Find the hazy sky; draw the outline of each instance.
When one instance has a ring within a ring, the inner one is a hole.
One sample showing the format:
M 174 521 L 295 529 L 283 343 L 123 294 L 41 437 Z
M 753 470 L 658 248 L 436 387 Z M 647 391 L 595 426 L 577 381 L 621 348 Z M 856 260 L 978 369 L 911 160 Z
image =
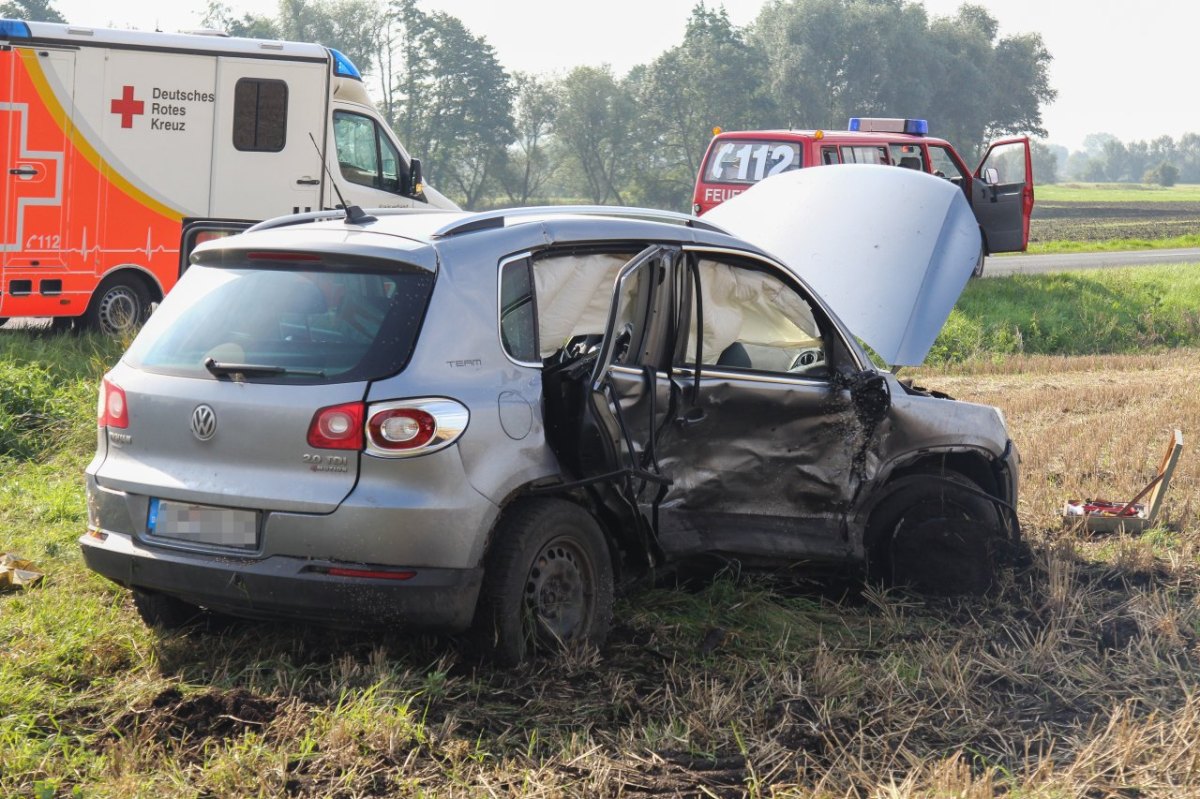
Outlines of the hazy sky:
M 1059 91 L 1058 100 L 1044 109 L 1043 120 L 1052 142 L 1076 149 L 1088 133 L 1106 131 L 1125 141 L 1200 131 L 1200 103 L 1185 85 L 1195 73 L 1192 49 L 1198 47 L 1193 21 L 1196 12 L 1193 0 L 1142 0 L 1133 4 L 1108 0 L 972 0 L 988 8 L 1001 25 L 1001 35 L 1039 31 L 1052 55 L 1051 84 Z M 684 26 L 695 0 L 604 0 L 584 3 L 565 0 L 420 0 L 420 8 L 450 12 L 492 43 L 506 68 L 537 72 L 564 71 L 578 65 L 609 63 L 620 73 L 681 41 Z M 154 0 L 54 0 L 54 6 L 73 24 L 171 30 L 195 28 L 206 1 Z M 728 0 L 724 4 L 734 24 L 745 25 L 757 16 L 762 0 Z M 226 0 L 240 12 L 275 14 L 277 0 Z M 961 0 L 924 0 L 929 16 L 950 15 L 961 5 Z M 937 135 L 937 120 L 930 120 L 931 131 Z

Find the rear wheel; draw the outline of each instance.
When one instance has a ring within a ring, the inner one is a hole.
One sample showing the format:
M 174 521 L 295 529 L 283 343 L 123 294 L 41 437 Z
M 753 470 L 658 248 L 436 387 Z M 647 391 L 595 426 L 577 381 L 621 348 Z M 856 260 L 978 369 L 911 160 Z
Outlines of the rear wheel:
M 85 328 L 114 336 L 132 335 L 145 320 L 149 310 L 149 299 L 144 285 L 141 280 L 131 275 L 115 275 L 102 282 L 95 292 L 82 319 Z
M 872 512 L 870 526 L 871 575 L 892 585 L 909 587 L 921 593 L 940 595 L 984 594 L 994 583 L 1005 546 L 1004 529 L 996 507 L 975 483 L 954 472 L 908 474 L 886 488 L 887 494 Z
M 484 581 L 475 618 L 476 635 L 484 650 L 500 663 L 511 666 L 538 651 L 552 651 L 586 641 L 600 645 L 608 633 L 613 603 L 613 572 L 605 536 L 589 512 L 565 500 L 542 500 L 523 504 L 508 511 L 497 526 L 494 543 L 486 559 Z

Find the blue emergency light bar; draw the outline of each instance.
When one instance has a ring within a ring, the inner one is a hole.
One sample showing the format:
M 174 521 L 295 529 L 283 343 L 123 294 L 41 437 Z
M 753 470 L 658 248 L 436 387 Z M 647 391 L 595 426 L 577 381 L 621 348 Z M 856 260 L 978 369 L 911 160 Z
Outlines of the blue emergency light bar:
M 928 135 L 929 130 L 928 121 L 921 119 L 887 118 L 850 118 L 848 130 L 856 132 L 873 132 L 900 133 L 921 136 Z
M 362 76 L 358 69 L 348 57 L 336 49 L 328 48 L 334 60 L 334 70 L 336 75 L 343 77 L 349 77 L 362 81 Z
M 26 22 L 18 20 L 6 19 L 0 19 L 0 38 L 5 39 L 27 39 L 31 37 L 31 32 Z

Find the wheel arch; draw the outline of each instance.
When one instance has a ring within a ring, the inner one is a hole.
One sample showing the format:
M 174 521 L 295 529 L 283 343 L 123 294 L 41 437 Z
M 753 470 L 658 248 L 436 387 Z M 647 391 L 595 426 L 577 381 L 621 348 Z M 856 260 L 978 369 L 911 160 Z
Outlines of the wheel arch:
M 499 508 L 488 531 L 480 557 L 480 564 L 484 563 L 495 542 L 496 532 L 505 516 L 513 512 L 517 506 L 548 499 L 564 500 L 580 507 L 595 520 L 605 538 L 615 579 L 619 580 L 628 565 L 622 554 L 634 553 L 640 556 L 655 557 L 642 540 L 630 530 L 630 525 L 618 518 L 588 490 L 581 488 L 556 490 L 553 484 L 547 485 L 543 479 L 517 486 L 498 504 Z
M 871 489 L 864 493 L 853 516 L 852 528 L 857 538 L 856 545 L 861 555 L 865 558 L 871 545 L 871 517 L 875 510 L 890 494 L 890 487 L 903 478 L 924 474 L 952 473 L 970 481 L 982 491 L 1007 506 L 1014 505 L 1016 498 L 1010 494 L 1003 455 L 998 457 L 989 451 L 972 447 L 963 447 L 907 453 L 897 457 L 880 469 L 880 478 L 873 483 Z M 1010 536 L 1015 538 L 1019 534 L 1010 524 L 1004 523 Z M 1001 514 L 1001 520 L 1006 521 L 1006 514 Z
M 132 276 L 141 281 L 147 293 L 150 302 L 161 302 L 165 295 L 165 291 L 157 277 L 147 268 L 139 264 L 121 264 L 106 271 L 103 275 L 99 276 L 96 285 L 97 289 L 106 282 L 116 277 Z

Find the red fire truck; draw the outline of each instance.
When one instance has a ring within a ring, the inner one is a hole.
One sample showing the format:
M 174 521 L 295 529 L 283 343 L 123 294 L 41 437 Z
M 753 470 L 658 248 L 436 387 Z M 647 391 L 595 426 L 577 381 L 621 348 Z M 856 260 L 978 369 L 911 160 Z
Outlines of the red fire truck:
M 985 254 L 1026 250 L 1034 195 L 1029 137 L 1007 138 L 991 143 L 978 167 L 972 172 L 948 141 L 929 136 L 926 120 L 889 118 L 851 118 L 848 131 L 776 130 L 715 132 L 701 166 L 694 193 L 693 214 L 700 215 L 765 178 L 794 169 L 832 164 L 880 164 L 920 170 L 951 181 L 962 189 L 980 224 Z M 976 273 L 982 272 L 982 258 Z

